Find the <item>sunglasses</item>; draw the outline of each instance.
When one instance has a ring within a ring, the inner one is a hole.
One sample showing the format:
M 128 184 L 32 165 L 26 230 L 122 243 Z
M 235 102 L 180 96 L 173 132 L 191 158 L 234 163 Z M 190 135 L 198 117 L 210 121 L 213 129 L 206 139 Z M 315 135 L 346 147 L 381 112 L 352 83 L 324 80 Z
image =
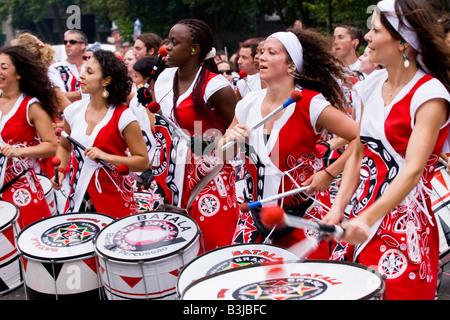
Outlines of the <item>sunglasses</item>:
M 226 73 L 227 75 L 231 75 L 232 73 L 232 71 L 230 70 L 219 70 L 220 75 L 221 74 Z
M 78 43 L 83 43 L 82 41 L 72 40 L 64 40 L 64 45 L 67 45 L 69 43 L 72 45 L 74 45 Z
M 90 60 L 91 57 L 89 56 L 83 56 L 83 60 L 87 61 Z

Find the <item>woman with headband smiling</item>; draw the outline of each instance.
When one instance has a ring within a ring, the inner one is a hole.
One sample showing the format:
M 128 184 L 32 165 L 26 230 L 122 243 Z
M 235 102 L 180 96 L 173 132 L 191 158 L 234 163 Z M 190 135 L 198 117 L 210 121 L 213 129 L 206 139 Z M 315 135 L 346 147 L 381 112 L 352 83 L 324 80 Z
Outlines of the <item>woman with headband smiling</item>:
M 386 277 L 386 299 L 435 299 L 438 273 L 439 245 L 438 227 L 431 206 L 430 196 L 432 179 L 438 159 L 448 135 L 450 71 L 450 52 L 442 29 L 427 2 L 420 0 L 385 0 L 378 3 L 372 22 L 372 28 L 365 37 L 368 43 L 371 62 L 383 65 L 386 69 L 373 72 L 362 84 L 362 100 L 363 104 L 359 138 L 345 168 L 340 189 L 330 212 L 323 222 L 334 224 L 344 219 L 344 210 L 356 190 L 356 199 L 352 200 L 353 211 L 349 221 L 342 223 L 345 230 L 343 240 L 356 245 L 354 256 L 359 263 L 377 268 L 380 273 Z
M 310 219 L 321 219 L 330 207 L 329 184 L 343 169 L 346 158 L 346 154 L 325 170 L 321 157 L 317 157 L 316 144 L 325 129 L 350 141 L 356 138 L 357 124 L 343 112 L 344 108 L 341 98 L 342 93 L 337 79 L 346 81 L 342 68 L 331 54 L 329 39 L 314 31 L 299 29 L 292 32 L 276 32 L 265 40 L 260 62 L 261 80 L 266 83 L 267 88 L 258 92 L 251 93 L 238 103 L 234 120 L 222 141 L 223 145 L 232 141 L 246 142 L 246 155 L 245 168 L 247 172 L 247 201 L 255 201 L 303 186 L 309 186 L 306 193 L 302 193 L 279 200 L 278 204 L 290 213 Z M 250 241 L 259 241 L 263 238 L 270 238 L 274 244 L 284 247 L 289 247 L 308 236 L 303 230 L 287 228 L 275 231 L 266 229 L 259 220 L 259 210 L 253 209 L 246 222 L 250 225 L 253 216 L 257 228 L 250 237 Z M 252 133 L 250 128 L 285 102 L 295 90 L 301 91 L 302 99 L 298 102 L 290 105 Z M 318 250 L 309 257 L 313 258 L 329 259 L 329 243 L 322 243 Z M 233 152 L 227 152 L 224 156 L 227 160 L 236 154 L 236 148 Z

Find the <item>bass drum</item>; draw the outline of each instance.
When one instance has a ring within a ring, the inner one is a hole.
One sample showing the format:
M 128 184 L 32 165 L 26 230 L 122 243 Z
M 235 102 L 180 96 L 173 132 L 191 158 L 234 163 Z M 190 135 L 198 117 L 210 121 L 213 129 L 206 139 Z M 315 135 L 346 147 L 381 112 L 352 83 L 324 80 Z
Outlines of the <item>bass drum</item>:
M 97 266 L 93 242 L 97 234 L 106 226 L 115 220 L 109 216 L 95 213 L 81 213 L 75 213 L 58 215 L 46 218 L 32 224 L 23 229 L 17 238 L 17 247 L 22 256 L 26 298 L 30 300 L 75 300 L 80 299 L 85 300 L 89 299 L 102 300 L 102 291 L 97 274 Z
M 179 271 L 189 262 L 198 256 L 201 247 L 200 232 L 198 227 L 194 220 L 187 215 L 164 211 L 153 211 L 121 218 L 101 231 L 95 242 L 95 249 L 98 256 L 101 278 L 105 287 L 107 299 L 112 300 L 151 299 L 160 300 L 174 300 L 176 296 L 176 284 Z
M 182 296 L 183 300 L 311 300 L 382 300 L 384 295 L 385 287 L 384 279 L 373 269 L 349 262 L 337 262 L 326 260 L 306 260 L 302 262 L 294 262 L 261 264 L 228 270 L 208 276 L 192 283 L 187 287 Z
M 216 249 L 203 254 L 198 257 L 183 268 L 179 276 L 177 286 L 177 291 L 180 298 L 183 292 L 189 284 L 197 280 L 219 272 L 253 264 L 271 262 L 294 261 L 299 260 L 295 254 L 288 250 L 280 247 L 267 244 L 258 244 L 243 244 L 233 245 Z

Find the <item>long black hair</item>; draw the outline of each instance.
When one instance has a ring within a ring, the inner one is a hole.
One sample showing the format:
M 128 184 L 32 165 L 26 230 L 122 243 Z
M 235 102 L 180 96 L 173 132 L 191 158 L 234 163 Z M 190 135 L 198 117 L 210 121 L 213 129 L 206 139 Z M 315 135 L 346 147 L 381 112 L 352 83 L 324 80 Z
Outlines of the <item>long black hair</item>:
M 201 64 L 203 67 L 194 85 L 192 94 L 193 106 L 197 113 L 199 114 L 209 123 L 215 128 L 225 131 L 225 130 L 229 123 L 215 112 L 213 110 L 214 106 L 207 105 L 203 98 L 203 86 L 210 73 L 218 73 L 218 69 L 213 57 L 205 59 L 207 54 L 212 50 L 214 40 L 212 31 L 208 25 L 201 20 L 195 19 L 185 19 L 177 22 L 176 24 L 184 25 L 189 29 L 193 44 L 198 44 L 200 47 L 200 53 L 199 57 Z M 174 89 L 174 105 L 173 112 L 174 118 L 179 124 L 179 118 L 176 109 L 176 103 L 179 96 L 177 87 L 178 77 L 176 72 L 174 79 L 173 91 Z
M 57 98 L 53 87 L 47 73 L 47 69 L 42 61 L 39 60 L 32 54 L 22 46 L 7 46 L 0 49 L 0 54 L 8 55 L 15 67 L 18 75 L 20 75 L 19 86 L 20 91 L 31 97 L 35 97 L 39 100 L 42 107 L 53 121 L 58 114 L 57 105 Z

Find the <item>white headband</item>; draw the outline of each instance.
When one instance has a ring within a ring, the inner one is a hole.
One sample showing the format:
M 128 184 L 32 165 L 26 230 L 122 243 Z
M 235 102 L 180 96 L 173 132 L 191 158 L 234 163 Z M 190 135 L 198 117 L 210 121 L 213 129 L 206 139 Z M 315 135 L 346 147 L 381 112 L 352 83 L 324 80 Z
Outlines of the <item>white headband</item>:
M 290 57 L 294 63 L 299 74 L 303 71 L 303 48 L 299 40 L 295 34 L 291 32 L 278 32 L 269 36 L 268 38 L 272 37 L 275 38 L 281 42 L 287 51 Z
M 402 19 L 403 24 L 401 26 L 399 18 L 396 13 L 395 8 L 395 0 L 382 0 L 377 5 L 381 12 L 383 12 L 389 22 L 396 31 L 402 36 L 405 41 L 411 45 L 414 49 L 420 53 L 422 52 L 419 40 L 417 34 L 406 19 Z

